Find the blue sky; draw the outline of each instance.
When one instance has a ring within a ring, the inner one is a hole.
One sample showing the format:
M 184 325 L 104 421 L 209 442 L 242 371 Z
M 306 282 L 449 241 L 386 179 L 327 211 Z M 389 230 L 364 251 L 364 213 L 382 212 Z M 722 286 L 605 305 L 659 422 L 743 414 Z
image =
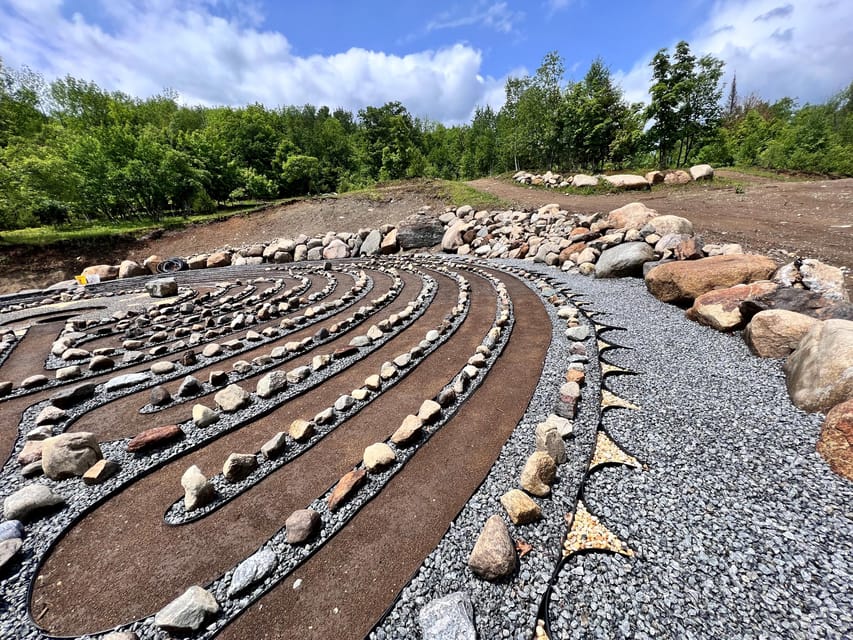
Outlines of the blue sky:
M 631 100 L 644 100 L 649 82 L 648 61 L 657 50 L 687 39 L 695 53 L 711 53 L 726 61 L 727 79 L 736 70 L 741 94 L 754 92 L 772 101 L 788 94 L 804 102 L 821 102 L 853 81 L 853 0 L 657 0 L 633 1 L 553 0 L 397 1 L 149 0 L 0 0 L 0 58 L 12 67 L 30 66 L 50 79 L 68 74 L 96 82 L 102 87 L 144 97 L 171 87 L 187 104 L 325 104 L 353 109 L 399 99 L 416 115 L 446 122 L 466 121 L 477 104 L 502 105 L 505 77 L 534 72 L 546 52 L 557 49 L 565 60 L 568 79 L 580 79 L 595 56 L 602 56 Z

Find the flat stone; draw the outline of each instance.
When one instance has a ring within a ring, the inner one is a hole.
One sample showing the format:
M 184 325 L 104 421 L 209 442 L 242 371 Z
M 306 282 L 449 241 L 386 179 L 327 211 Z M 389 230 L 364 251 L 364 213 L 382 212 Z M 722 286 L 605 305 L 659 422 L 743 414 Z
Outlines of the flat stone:
M 110 379 L 104 385 L 103 390 L 106 392 L 112 392 L 146 382 L 150 379 L 150 375 L 144 372 L 120 375 Z
M 84 483 L 88 485 L 96 485 L 104 482 L 118 472 L 120 466 L 117 462 L 107 459 L 101 459 L 89 468 L 82 476 Z
M 476 640 L 477 634 L 474 622 L 474 609 L 469 595 L 464 592 L 455 592 L 446 596 L 432 600 L 420 610 L 418 617 L 422 640 Z
M 65 503 L 65 499 L 43 484 L 31 484 L 20 489 L 9 496 L 4 501 L 4 519 L 9 520 L 29 521 L 45 510 Z
M 227 594 L 231 598 L 264 579 L 275 569 L 278 563 L 278 559 L 276 555 L 272 550 L 266 549 L 262 549 L 251 556 L 239 564 L 232 575 Z
M 286 380 L 288 383 L 295 384 L 307 379 L 311 374 L 311 370 L 309 366 L 300 366 L 291 370 L 286 373 Z
M 161 362 L 156 362 L 151 365 L 150 368 L 151 373 L 155 375 L 165 375 L 171 373 L 175 370 L 176 366 L 174 362 L 168 361 L 159 361 Z
M 112 632 L 100 638 L 99 640 L 139 640 L 139 636 L 135 632 L 129 631 L 122 632 Z
M 551 491 L 550 486 L 556 481 L 556 463 L 547 452 L 540 451 L 536 451 L 527 460 L 521 474 L 520 481 L 521 487 L 530 494 L 540 497 L 547 497 Z
M 292 513 L 285 522 L 286 534 L 286 542 L 292 545 L 304 543 L 315 535 L 320 530 L 322 522 L 319 513 L 311 509 L 300 509 Z
M 396 460 L 396 455 L 392 448 L 384 442 L 380 442 L 371 445 L 364 449 L 363 462 L 368 471 L 373 472 L 383 469 L 392 463 Z
M 76 432 L 57 435 L 42 441 L 42 467 L 46 476 L 55 480 L 59 480 L 82 475 L 99 460 L 103 457 L 99 444 L 94 434 L 86 432 Z
M 219 605 L 211 593 L 199 586 L 192 586 L 183 594 L 155 614 L 154 625 L 165 630 L 181 632 L 196 631 L 202 626 L 207 618 L 219 612 Z
M 713 290 L 731 287 L 737 284 L 746 284 L 769 279 L 776 269 L 776 263 L 768 257 L 748 254 L 741 255 L 724 255 L 705 258 L 700 260 L 667 262 L 659 265 L 650 270 L 645 277 L 646 286 L 651 293 L 660 300 L 672 303 L 691 302 L 703 294 Z
M 478 576 L 491 581 L 500 579 L 512 574 L 516 566 L 516 553 L 514 545 L 506 526 L 501 517 L 493 514 L 486 522 L 480 534 L 468 559 L 468 566 Z
M 236 384 L 229 384 L 226 388 L 219 391 L 215 394 L 214 399 L 216 403 L 222 411 L 229 412 L 235 412 L 248 405 L 251 397 L 249 393 Z
M 202 356 L 210 358 L 214 357 L 218 355 L 222 352 L 222 346 L 216 343 L 209 343 L 203 347 L 202 352 Z
M 588 325 L 580 325 L 568 328 L 565 333 L 566 337 L 574 341 L 583 341 L 588 338 L 590 334 L 590 330 Z
M 314 425 L 312 422 L 302 419 L 296 419 L 291 422 L 288 432 L 291 438 L 298 442 L 300 442 L 309 438 L 314 434 Z
M 22 544 L 22 540 L 19 538 L 12 538 L 0 541 L 0 570 L 3 570 L 5 567 L 14 557 L 20 551 Z
M 521 525 L 531 523 L 539 520 L 542 516 L 540 507 L 523 491 L 516 489 L 512 489 L 501 497 L 500 501 L 507 513 L 513 523 L 517 525 Z
M 79 365 L 71 365 L 69 366 L 63 367 L 56 370 L 55 375 L 57 380 L 67 380 L 82 376 L 82 371 Z M 0 396 L 5 395 L 0 392 Z
M 391 437 L 391 441 L 396 445 L 402 446 L 407 444 L 420 437 L 423 425 L 423 421 L 417 416 L 411 414 L 406 416 L 400 426 Z
M 18 538 L 21 539 L 24 537 L 24 528 L 23 523 L 19 520 L 7 520 L 0 523 L 0 541 Z
M 49 382 L 49 378 L 42 374 L 35 374 L 27 377 L 21 381 L 21 387 L 27 389 L 33 388 L 47 384 Z
M 143 451 L 168 444 L 184 437 L 184 432 L 175 424 L 155 427 L 146 430 L 133 437 L 129 442 L 126 448 L 127 452 L 135 453 Z
M 732 287 L 710 291 L 701 295 L 695 299 L 693 306 L 685 313 L 688 318 L 719 331 L 730 331 L 741 328 L 745 322 L 740 310 L 741 303 L 746 299 L 771 293 L 777 289 L 778 285 L 769 281 L 756 282 L 756 283 L 736 285 Z
M 242 480 L 249 476 L 254 470 L 258 468 L 258 463 L 254 454 L 231 453 L 226 460 L 223 466 L 223 477 L 230 482 L 237 482 Z
M 270 460 L 279 457 L 284 451 L 286 447 L 287 435 L 285 432 L 278 432 L 271 438 L 261 446 L 260 452 L 265 458 Z
M 216 491 L 214 486 L 204 475 L 197 465 L 193 465 L 184 472 L 181 478 L 181 484 L 185 491 L 184 500 L 185 511 L 189 512 L 202 507 L 210 503 L 216 497 Z
M 51 405 L 48 405 L 40 411 L 35 420 L 35 424 L 38 426 L 55 424 L 63 420 L 68 417 L 67 411 Z
M 90 371 L 101 371 L 113 368 L 116 365 L 112 358 L 102 355 L 93 356 L 89 362 L 89 366 L 88 367 Z
M 62 409 L 67 409 L 83 402 L 94 396 L 96 387 L 95 383 L 86 383 L 77 386 L 71 389 L 65 389 L 53 395 L 50 400 L 51 404 Z
M 357 469 L 349 472 L 341 478 L 333 490 L 328 499 L 327 504 L 330 511 L 335 511 L 365 482 L 367 473 L 365 469 Z

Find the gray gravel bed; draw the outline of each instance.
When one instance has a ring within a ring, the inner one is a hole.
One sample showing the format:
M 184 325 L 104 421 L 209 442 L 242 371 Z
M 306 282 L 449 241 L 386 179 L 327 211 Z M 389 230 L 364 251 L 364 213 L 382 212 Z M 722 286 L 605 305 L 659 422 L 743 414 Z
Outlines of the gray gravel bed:
M 644 471 L 612 466 L 592 473 L 584 497 L 591 512 L 638 553 L 635 559 L 595 552 L 570 559 L 560 574 L 550 611 L 554 638 L 851 638 L 853 629 L 853 484 L 832 473 L 814 450 L 822 417 L 803 413 L 789 402 L 780 361 L 752 357 L 740 336 L 722 334 L 686 320 L 678 308 L 660 303 L 646 293 L 642 280 L 596 280 L 566 274 L 565 281 L 594 300 L 596 308 L 607 312 L 606 321 L 628 328 L 614 340 L 630 348 L 605 351 L 605 359 L 641 375 L 608 377 L 607 388 L 642 407 L 640 412 L 618 409 L 605 411 L 602 424 L 615 439 L 648 466 Z

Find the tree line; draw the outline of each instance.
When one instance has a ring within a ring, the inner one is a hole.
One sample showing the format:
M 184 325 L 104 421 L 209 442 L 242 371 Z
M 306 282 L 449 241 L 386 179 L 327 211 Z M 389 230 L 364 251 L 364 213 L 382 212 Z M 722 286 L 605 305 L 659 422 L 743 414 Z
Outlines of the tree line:
M 229 201 L 260 200 L 362 188 L 379 181 L 421 176 L 463 180 L 518 169 L 598 172 L 629 167 L 677 167 L 697 162 L 754 165 L 770 168 L 853 175 L 853 84 L 824 104 L 798 106 L 790 97 L 771 104 L 752 94 L 741 100 L 734 80 L 723 100 L 723 62 L 709 55 L 696 57 L 684 41 L 671 52 L 662 48 L 651 62 L 650 104 L 629 103 L 604 62 L 597 58 L 580 81 L 567 81 L 564 62 L 557 52 L 548 53 L 533 75 L 507 79 L 505 105 L 499 110 L 478 106 L 470 123 L 452 126 L 414 117 L 399 101 L 356 111 L 309 105 L 271 108 L 259 104 L 237 107 L 182 106 L 172 91 L 144 99 L 102 89 L 95 84 L 68 76 L 48 83 L 37 73 L 0 66 L 0 229 L 81 220 L 119 220 L 142 215 L 156 217 L 167 211 L 206 213 Z

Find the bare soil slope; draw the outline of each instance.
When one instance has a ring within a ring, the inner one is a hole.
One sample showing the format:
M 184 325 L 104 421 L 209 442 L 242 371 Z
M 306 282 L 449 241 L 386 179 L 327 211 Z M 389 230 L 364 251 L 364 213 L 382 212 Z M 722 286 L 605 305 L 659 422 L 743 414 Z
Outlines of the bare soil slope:
M 566 195 L 561 192 L 521 186 L 505 180 L 486 178 L 468 183 L 477 189 L 497 196 L 519 208 L 537 208 L 553 201 L 570 211 L 583 212 L 607 211 L 633 201 L 642 201 L 660 213 L 679 215 L 691 220 L 707 242 L 739 242 L 748 251 L 766 253 L 787 260 L 791 255 L 810 256 L 853 271 L 853 179 L 787 182 L 720 169 L 718 176 L 743 183 L 742 194 L 732 186 L 690 184 L 685 187 L 660 188 L 653 191 L 598 195 Z M 284 237 L 321 234 L 330 231 L 349 231 L 396 223 L 426 205 L 440 212 L 445 204 L 441 191 L 426 180 L 378 188 L 368 193 L 334 198 L 309 199 L 213 223 L 194 225 L 186 229 L 158 234 L 146 240 L 123 239 L 110 244 L 5 250 L 0 257 L 0 294 L 27 288 L 42 287 L 74 275 L 87 265 L 102 263 L 116 264 L 125 257 L 141 261 L 149 255 L 179 256 Z
M 737 193 L 734 186 L 722 188 L 712 183 L 707 186 L 692 184 L 685 187 L 663 188 L 648 192 L 598 195 L 567 195 L 556 190 L 547 192 L 492 178 L 479 179 L 470 183 L 473 187 L 500 197 L 520 207 L 533 207 L 554 201 L 569 211 L 588 213 L 611 210 L 632 201 L 640 201 L 662 214 L 680 215 L 691 220 L 706 242 L 736 242 L 742 244 L 745 250 L 779 256 L 779 250 L 803 257 L 812 257 L 853 270 L 853 179 L 787 182 L 773 180 L 732 171 L 720 170 L 716 175 L 743 183 L 743 193 Z

